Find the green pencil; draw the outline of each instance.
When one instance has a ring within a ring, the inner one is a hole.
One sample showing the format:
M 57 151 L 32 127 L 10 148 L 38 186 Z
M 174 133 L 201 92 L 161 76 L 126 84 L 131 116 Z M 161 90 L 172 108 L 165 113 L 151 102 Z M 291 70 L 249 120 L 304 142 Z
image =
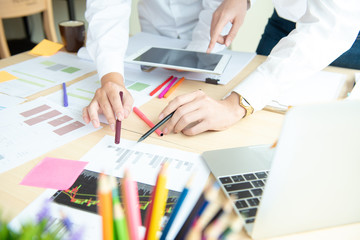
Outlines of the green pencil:
M 111 177 L 112 194 L 113 204 L 113 211 L 114 231 L 114 239 L 129 240 L 129 236 L 128 235 L 126 218 L 125 218 L 123 210 L 119 199 L 119 195 L 118 186 L 115 177 Z

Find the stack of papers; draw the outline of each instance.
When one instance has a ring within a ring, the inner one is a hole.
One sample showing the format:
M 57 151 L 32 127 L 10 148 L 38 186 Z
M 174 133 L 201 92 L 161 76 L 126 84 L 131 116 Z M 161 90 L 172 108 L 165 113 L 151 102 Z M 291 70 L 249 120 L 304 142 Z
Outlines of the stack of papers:
M 329 101 L 337 99 L 344 84 L 346 79 L 346 75 L 338 73 L 334 73 L 325 71 L 321 71 L 306 79 L 298 82 L 290 89 L 284 94 L 275 99 L 267 105 L 265 109 L 279 111 L 283 111 L 287 110 L 289 106 L 294 106 L 303 104 Z

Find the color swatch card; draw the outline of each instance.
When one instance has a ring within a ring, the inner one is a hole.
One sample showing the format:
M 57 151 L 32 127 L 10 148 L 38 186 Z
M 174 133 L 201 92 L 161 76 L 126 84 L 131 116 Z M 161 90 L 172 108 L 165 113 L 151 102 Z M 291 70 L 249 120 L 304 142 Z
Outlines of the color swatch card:
M 6 67 L 0 71 L 5 71 L 17 77 L 17 79 L 3 82 L 0 82 L 0 91 L 9 95 L 15 96 L 26 97 L 46 89 L 62 83 L 73 80 L 85 74 L 96 70 L 95 65 L 88 61 L 83 60 L 72 54 L 62 52 L 58 52 L 57 54 L 48 57 L 42 56 L 38 57 L 16 64 Z
M 0 111 L 0 166 L 1 164 L 0 173 L 4 172 L 18 166 L 43 154 L 49 151 L 67 143 L 97 130 L 90 125 L 83 124 L 82 116 L 78 114 L 74 114 L 65 108 L 46 100 L 45 98 L 38 98 L 36 100 L 9 108 Z

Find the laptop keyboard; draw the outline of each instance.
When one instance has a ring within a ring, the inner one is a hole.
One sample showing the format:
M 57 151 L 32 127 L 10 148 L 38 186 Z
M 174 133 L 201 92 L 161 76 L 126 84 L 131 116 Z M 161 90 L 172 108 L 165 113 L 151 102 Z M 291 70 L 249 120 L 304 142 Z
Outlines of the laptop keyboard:
M 255 219 L 256 214 L 258 205 L 259 205 L 267 177 L 269 172 L 267 171 L 258 172 L 238 175 L 227 176 L 223 177 L 219 177 L 219 180 L 222 184 L 224 188 L 231 197 L 233 197 L 235 206 L 236 206 L 237 210 L 242 216 L 245 220 L 245 223 L 253 223 Z

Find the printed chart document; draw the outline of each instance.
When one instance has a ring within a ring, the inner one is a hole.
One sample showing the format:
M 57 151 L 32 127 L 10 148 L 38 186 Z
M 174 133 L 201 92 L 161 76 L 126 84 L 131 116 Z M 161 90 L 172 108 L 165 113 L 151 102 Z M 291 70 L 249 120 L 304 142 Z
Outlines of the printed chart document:
M 180 212 L 179 212 L 172 228 L 168 235 L 168 239 L 173 239 L 198 199 L 209 176 L 209 171 L 201 159 L 200 155 L 192 153 L 164 147 L 122 139 L 120 145 L 115 145 L 111 136 L 106 136 L 80 160 L 89 162 L 86 168 L 80 175 L 73 185 L 67 191 L 58 191 L 48 190 L 36 200 L 32 203 L 11 222 L 12 228 L 18 228 L 20 223 L 35 217 L 47 199 L 52 199 L 49 204 L 51 205 L 51 217 L 58 220 L 60 211 L 66 214 L 77 228 L 83 228 L 83 239 L 101 239 L 101 219 L 97 213 L 97 207 L 98 201 L 96 193 L 97 183 L 99 172 L 104 171 L 105 174 L 117 177 L 119 182 L 123 175 L 125 168 L 129 168 L 133 179 L 137 181 L 142 223 L 144 225 L 144 219 L 149 206 L 150 196 L 156 181 L 156 177 L 162 163 L 169 162 L 169 170 L 167 187 L 169 190 L 168 199 L 166 205 L 165 215 L 162 220 L 162 226 L 165 225 L 178 198 L 189 177 L 194 176 L 194 182 Z M 139 230 L 142 235 L 146 232 L 143 226 Z
M 81 115 L 75 115 L 65 108 L 46 100 L 45 98 L 38 98 L 36 100 L 9 108 L 0 111 L 0 167 L 0 173 L 4 172 L 18 166 L 43 154 L 60 146 L 97 130 L 90 125 L 84 125 Z
M 2 110 L 9 107 L 15 106 L 25 101 L 26 99 L 18 97 L 10 96 L 5 94 L 1 94 L 0 92 L 0 110 Z
M 157 95 L 149 96 L 150 92 L 167 79 L 171 75 L 164 75 L 163 73 L 155 74 L 149 74 L 138 69 L 140 67 L 137 65 L 129 64 L 125 64 L 125 85 L 127 89 L 131 94 L 134 100 L 134 106 L 140 107 L 140 106 L 149 101 Z M 94 75 L 73 84 L 67 87 L 67 91 L 68 99 L 69 106 L 67 108 L 74 112 L 74 114 L 82 114 L 82 109 L 89 105 L 97 89 L 101 87 L 101 83 L 97 74 Z M 60 90 L 56 92 L 45 97 L 55 103 L 63 103 L 63 92 L 64 91 Z M 101 122 L 107 123 L 105 118 L 102 114 L 100 117 Z
M 283 111 L 287 110 L 288 106 L 294 106 L 302 104 L 321 102 L 334 100 L 338 98 L 341 90 L 344 84 L 347 76 L 343 74 L 324 71 L 321 71 L 306 79 L 299 81 L 294 85 L 288 91 L 277 98 L 267 105 L 265 109 Z
M 12 96 L 26 97 L 49 88 L 59 84 L 73 80 L 85 74 L 96 70 L 94 64 L 88 61 L 82 60 L 75 55 L 62 52 L 58 52 L 57 54 L 47 57 L 42 56 L 9 66 L 3 69 L 1 69 L 17 77 L 17 79 L 0 83 L 0 92 L 2 92 Z

